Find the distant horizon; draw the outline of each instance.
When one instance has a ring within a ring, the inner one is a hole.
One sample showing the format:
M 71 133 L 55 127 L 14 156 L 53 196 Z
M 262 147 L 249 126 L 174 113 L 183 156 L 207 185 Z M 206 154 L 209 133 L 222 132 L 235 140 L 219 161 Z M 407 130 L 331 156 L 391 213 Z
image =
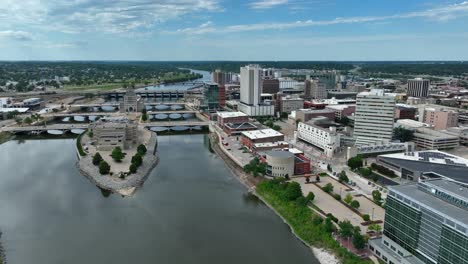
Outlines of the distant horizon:
M 82 60 L 1 60 L 0 58 L 0 62 L 162 62 L 226 62 L 244 62 L 248 63 L 263 62 L 307 62 L 330 63 L 394 63 L 446 63 L 444 62 L 453 63 L 459 63 L 461 64 L 468 63 L 468 60 L 131 60 L 133 59 L 125 60 L 112 60 L 104 59 Z
M 414 0 L 372 1 L 344 0 L 173 0 L 134 0 L 130 1 L 118 0 L 109 1 L 87 0 L 74 1 L 60 0 L 51 1 L 33 0 L 24 1 L 4 0 L 0 6 L 0 60 L 5 61 L 346 61 L 360 62 L 399 61 L 468 61 L 468 33 L 466 29 L 468 22 L 468 0 Z

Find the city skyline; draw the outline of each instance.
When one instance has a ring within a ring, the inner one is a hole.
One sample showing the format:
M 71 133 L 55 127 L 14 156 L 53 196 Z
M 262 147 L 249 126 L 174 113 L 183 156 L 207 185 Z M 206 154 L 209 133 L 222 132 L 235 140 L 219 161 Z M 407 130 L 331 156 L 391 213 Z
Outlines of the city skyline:
M 37 0 L 19 1 L 5 0 L 0 7 L 0 60 L 246 60 L 315 60 L 319 61 L 426 60 L 468 60 L 467 54 L 463 52 L 468 42 L 468 34 L 465 28 L 468 18 L 468 1 L 392 1 L 373 3 L 363 3 L 359 1 L 247 0 L 238 1 L 216 0 L 163 0 L 111 1 L 76 0 L 72 1 L 57 0 L 44 2 Z

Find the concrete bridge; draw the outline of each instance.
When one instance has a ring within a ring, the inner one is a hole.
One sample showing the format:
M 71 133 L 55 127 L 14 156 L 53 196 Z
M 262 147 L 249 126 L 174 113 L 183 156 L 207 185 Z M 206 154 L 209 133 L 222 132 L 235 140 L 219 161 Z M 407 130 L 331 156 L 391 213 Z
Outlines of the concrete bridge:
M 209 126 L 210 122 L 204 121 L 164 121 L 160 122 L 152 122 L 146 123 L 145 122 L 144 127 L 164 127 L 183 126 Z
M 82 129 L 86 129 L 88 128 L 88 124 L 53 124 L 55 125 L 37 126 L 23 126 L 25 127 L 17 126 L 4 127 L 3 126 L 2 131 L 15 133 L 22 132 L 45 131 L 50 130 L 61 130 Z

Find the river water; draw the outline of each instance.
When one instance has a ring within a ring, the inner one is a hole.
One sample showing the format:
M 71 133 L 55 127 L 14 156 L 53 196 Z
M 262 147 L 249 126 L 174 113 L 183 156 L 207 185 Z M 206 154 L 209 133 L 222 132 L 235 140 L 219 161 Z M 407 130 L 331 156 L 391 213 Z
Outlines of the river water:
M 187 82 L 185 82 L 170 84 L 165 85 L 167 84 L 154 85 L 143 88 L 136 89 L 138 90 L 136 91 L 155 90 L 186 90 L 194 87 L 194 85 L 190 83 L 190 81 Z M 208 71 L 197 70 L 189 69 L 192 73 L 202 74 L 202 78 L 200 78 L 193 81 L 195 82 L 210 82 L 211 80 L 211 73 Z
M 206 135 L 159 136 L 158 152 L 161 158 L 159 165 L 155 168 L 145 184 L 133 197 L 124 197 L 114 194 L 103 193 L 76 170 L 75 140 L 71 139 L 10 141 L 0 146 L 0 228 L 3 232 L 2 240 L 9 264 L 48 264 L 133 263 L 137 264 L 156 263 L 201 263 L 205 264 L 218 263 L 277 263 L 312 264 L 317 263 L 311 251 L 294 237 L 287 226 L 268 208 L 247 194 L 246 190 L 230 173 L 221 159 L 209 151 Z

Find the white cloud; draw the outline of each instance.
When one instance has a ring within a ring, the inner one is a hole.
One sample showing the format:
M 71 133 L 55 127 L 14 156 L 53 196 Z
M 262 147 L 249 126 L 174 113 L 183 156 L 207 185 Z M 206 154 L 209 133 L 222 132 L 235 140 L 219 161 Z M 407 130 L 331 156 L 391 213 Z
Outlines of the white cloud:
M 271 30 L 280 30 L 305 27 L 320 26 L 343 24 L 351 24 L 384 21 L 400 19 L 421 18 L 425 18 L 433 20 L 445 21 L 468 15 L 468 1 L 465 1 L 458 4 L 453 4 L 437 8 L 416 12 L 383 16 L 344 17 L 340 17 L 330 20 L 313 20 L 299 21 L 280 23 L 265 23 L 249 24 L 233 25 L 220 28 L 214 28 L 212 25 L 209 30 L 206 29 L 202 31 L 179 29 L 177 32 L 193 34 L 215 33 L 228 33 L 252 31 Z
M 98 31 L 116 33 L 148 28 L 155 25 L 169 20 L 178 19 L 187 14 L 206 11 L 213 12 L 222 10 L 219 4 L 219 0 L 134 0 L 130 1 L 126 0 L 49 0 L 45 1 L 41 0 L 3 0 L 0 9 L 0 25 L 24 25 L 37 27 L 42 29 L 72 33 Z
M 0 31 L 0 38 L 4 38 L 16 40 L 21 41 L 29 41 L 33 39 L 32 34 L 28 32 L 20 31 L 6 30 L 4 31 Z
M 267 9 L 271 8 L 288 3 L 288 0 L 260 0 L 250 3 L 249 6 L 253 9 Z

